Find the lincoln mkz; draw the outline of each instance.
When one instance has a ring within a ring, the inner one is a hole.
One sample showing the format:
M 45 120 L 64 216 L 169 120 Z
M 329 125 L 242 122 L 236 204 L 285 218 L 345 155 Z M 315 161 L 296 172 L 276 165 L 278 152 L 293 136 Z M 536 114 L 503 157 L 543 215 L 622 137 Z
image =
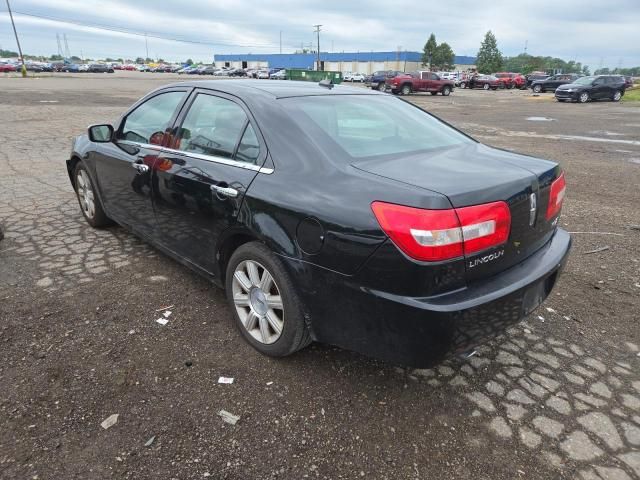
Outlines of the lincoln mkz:
M 286 356 L 317 340 L 395 363 L 427 367 L 453 354 L 462 354 L 501 333 L 537 308 L 550 293 L 567 259 L 572 239 L 557 225 L 565 192 L 565 176 L 557 163 L 485 146 L 425 111 L 400 98 L 380 92 L 325 83 L 225 80 L 180 83 L 154 90 L 135 104 L 114 124 L 95 125 L 75 140 L 67 169 L 85 219 L 95 228 L 116 222 L 224 289 L 239 333 L 257 350 L 269 356 Z

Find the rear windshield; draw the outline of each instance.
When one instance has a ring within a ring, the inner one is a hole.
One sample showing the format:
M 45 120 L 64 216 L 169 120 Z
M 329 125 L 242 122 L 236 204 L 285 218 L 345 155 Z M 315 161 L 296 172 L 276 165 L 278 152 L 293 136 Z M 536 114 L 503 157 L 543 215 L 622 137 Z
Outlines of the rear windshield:
M 282 104 L 299 126 L 317 141 L 323 138 L 343 153 L 353 158 L 357 158 L 414 153 L 469 143 L 474 141 L 423 111 L 400 99 L 391 96 L 375 95 L 323 95 L 319 96 L 298 97 L 282 99 Z

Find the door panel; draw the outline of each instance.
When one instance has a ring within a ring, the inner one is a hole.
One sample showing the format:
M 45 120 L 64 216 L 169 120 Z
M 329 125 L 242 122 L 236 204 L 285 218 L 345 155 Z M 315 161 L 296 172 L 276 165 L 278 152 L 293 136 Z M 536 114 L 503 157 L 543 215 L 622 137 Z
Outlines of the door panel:
M 128 226 L 145 235 L 152 235 L 155 227 L 155 220 L 151 198 L 151 175 L 158 158 L 166 129 L 171 125 L 178 109 L 187 94 L 185 90 L 160 93 L 143 102 L 125 117 L 116 135 L 115 143 L 102 144 L 96 155 L 95 161 L 98 181 L 102 199 L 109 215 L 119 222 Z
M 153 196 L 161 243 L 179 256 L 215 276 L 219 275 L 216 255 L 221 234 L 235 223 L 243 203 L 244 195 L 266 159 L 266 148 L 257 130 L 249 121 L 249 117 L 245 108 L 227 97 L 202 93 L 198 93 L 178 121 L 179 128 L 174 129 L 175 139 L 169 148 L 164 149 L 153 173 Z

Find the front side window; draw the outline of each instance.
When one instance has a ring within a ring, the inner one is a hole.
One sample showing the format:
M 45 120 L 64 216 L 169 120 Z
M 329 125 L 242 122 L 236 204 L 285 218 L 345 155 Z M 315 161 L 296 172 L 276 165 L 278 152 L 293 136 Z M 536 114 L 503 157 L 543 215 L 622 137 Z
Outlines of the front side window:
M 423 111 L 399 99 L 385 96 L 353 95 L 325 95 L 292 98 L 280 100 L 295 122 L 306 132 L 319 138 L 323 135 L 328 144 L 335 145 L 345 159 L 404 154 L 463 144 L 472 142 L 472 140 Z
M 199 94 L 193 102 L 183 122 L 180 132 L 179 150 L 231 159 L 234 157 L 236 147 L 247 126 L 248 119 L 243 109 L 235 103 L 227 99 L 205 94 Z
M 147 144 L 158 143 L 152 138 L 162 138 L 162 135 L 170 125 L 170 122 L 177 107 L 183 99 L 185 92 L 167 92 L 154 96 L 139 106 L 131 113 L 127 117 L 122 128 L 121 139 Z

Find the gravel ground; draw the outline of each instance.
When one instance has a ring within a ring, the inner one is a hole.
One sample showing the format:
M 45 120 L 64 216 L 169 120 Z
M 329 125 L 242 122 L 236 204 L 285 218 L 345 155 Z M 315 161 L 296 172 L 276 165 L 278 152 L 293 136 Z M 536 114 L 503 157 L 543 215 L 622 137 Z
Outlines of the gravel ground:
M 640 107 L 632 103 L 557 104 L 550 94 L 535 97 L 524 91 L 455 91 L 451 97 L 415 95 L 408 98 L 487 144 L 559 161 L 567 172 L 568 194 L 560 223 L 573 234 L 574 247 L 568 266 L 550 298 L 537 312 L 467 360 L 453 359 L 431 370 L 413 370 L 383 363 L 325 345 L 314 345 L 291 357 L 277 361 L 258 355 L 235 332 L 223 293 L 118 227 L 94 231 L 83 221 L 65 170 L 72 137 L 83 132 L 87 125 L 113 119 L 145 92 L 176 79 L 177 75 L 124 72 L 108 75 L 56 75 L 26 79 L 0 77 L 0 223 L 6 237 L 0 244 L 0 479 L 206 478 L 237 479 L 365 478 L 386 479 L 640 479 L 640 179 Z M 226 424 L 217 413 L 223 409 L 241 418 L 235 425 Z M 167 326 L 155 322 L 164 306 L 172 306 Z M 100 423 L 118 413 L 117 423 L 105 430 Z M 234 384 L 218 384 L 218 376 L 234 377 Z

